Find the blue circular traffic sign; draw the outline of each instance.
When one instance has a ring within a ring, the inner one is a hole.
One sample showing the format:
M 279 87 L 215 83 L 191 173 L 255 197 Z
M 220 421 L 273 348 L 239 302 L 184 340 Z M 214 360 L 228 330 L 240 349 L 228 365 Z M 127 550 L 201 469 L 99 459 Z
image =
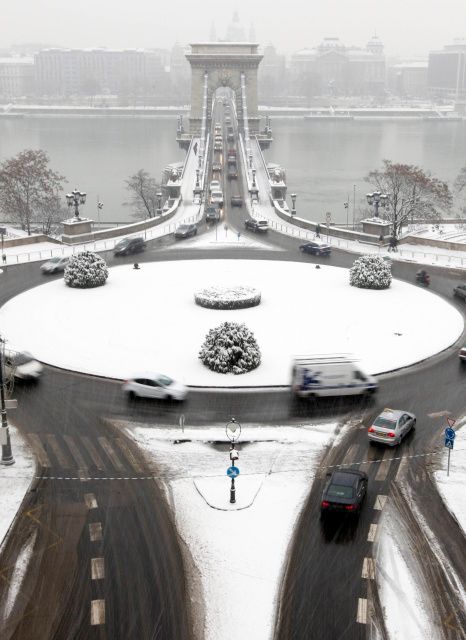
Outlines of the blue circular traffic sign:
M 233 478 L 237 477 L 240 473 L 240 471 L 238 467 L 234 466 L 230 466 L 227 470 L 226 474 L 227 472 L 228 477 Z
M 450 427 L 447 427 L 445 430 L 445 436 L 447 439 L 454 440 L 456 435 L 455 431 Z

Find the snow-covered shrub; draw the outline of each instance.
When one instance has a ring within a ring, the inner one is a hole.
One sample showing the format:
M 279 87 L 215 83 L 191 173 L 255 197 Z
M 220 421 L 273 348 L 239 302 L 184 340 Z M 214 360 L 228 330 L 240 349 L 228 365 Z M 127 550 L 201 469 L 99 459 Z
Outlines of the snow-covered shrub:
M 212 286 L 196 292 L 194 296 L 196 304 L 206 308 L 217 309 L 226 309 L 230 310 L 247 308 L 259 305 L 261 300 L 261 293 L 252 287 L 244 286 L 234 286 L 228 287 L 216 286 Z
M 260 351 L 253 333 L 243 324 L 232 322 L 225 322 L 217 327 L 210 330 L 206 337 L 199 354 L 201 361 L 211 370 L 221 373 L 228 373 L 241 374 L 252 370 L 259 366 L 261 359 Z
M 64 272 L 64 279 L 66 284 L 71 287 L 84 288 L 90 288 L 104 285 L 108 277 L 108 271 L 105 260 L 98 255 L 90 251 L 85 251 L 71 256 Z
M 361 288 L 374 289 L 385 289 L 390 287 L 392 277 L 390 265 L 379 256 L 371 255 L 367 255 L 359 257 L 355 260 L 350 270 L 350 285 Z

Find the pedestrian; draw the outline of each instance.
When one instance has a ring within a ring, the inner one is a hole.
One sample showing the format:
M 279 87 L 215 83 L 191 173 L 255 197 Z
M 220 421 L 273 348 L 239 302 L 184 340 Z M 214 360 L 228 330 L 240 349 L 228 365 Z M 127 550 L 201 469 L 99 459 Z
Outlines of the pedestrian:
M 198 148 L 198 144 L 196 141 L 195 144 L 194 143 L 193 148 L 195 154 L 196 156 Z
M 384 243 L 384 237 L 382 232 L 379 237 L 379 243 L 380 247 L 382 247 Z
M 3 253 L 2 256 L 2 263 L 5 264 L 6 264 L 7 260 L 7 258 L 6 254 Z
M 316 238 L 320 238 L 320 233 L 321 229 L 320 224 L 317 224 L 315 234 L 316 234 Z

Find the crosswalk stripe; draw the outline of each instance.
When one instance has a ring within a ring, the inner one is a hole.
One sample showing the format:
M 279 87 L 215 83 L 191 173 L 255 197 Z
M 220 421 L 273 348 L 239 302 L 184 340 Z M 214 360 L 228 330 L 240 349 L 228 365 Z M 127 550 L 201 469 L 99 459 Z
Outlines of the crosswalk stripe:
M 373 558 L 367 557 L 363 560 L 362 574 L 362 578 L 367 579 L 375 579 L 375 563 Z
M 388 448 L 384 453 L 382 460 L 379 465 L 375 478 L 375 481 L 385 481 L 389 470 L 392 456 L 392 453 Z
M 94 542 L 102 540 L 102 526 L 101 522 L 95 522 L 89 524 L 89 530 L 90 542 Z
M 107 439 L 108 438 L 102 437 L 98 437 L 98 440 L 103 449 L 106 453 L 115 467 L 115 468 L 119 470 L 123 470 L 124 466 L 116 454 L 114 450 Z
M 137 473 L 142 473 L 143 469 L 129 448 L 124 440 L 119 438 L 115 440 L 115 441 L 126 458 L 130 464 Z
M 28 433 L 26 436 L 39 462 L 42 467 L 52 467 L 51 463 L 44 448 L 38 435 L 33 433 Z
M 359 598 L 358 601 L 358 606 L 356 622 L 363 624 L 367 624 L 367 599 L 363 598 Z
M 58 443 L 56 436 L 52 434 L 46 434 L 46 438 L 61 467 L 66 469 L 70 468 L 69 462 L 66 456 L 61 449 Z
M 97 501 L 94 494 L 92 493 L 88 493 L 84 495 L 84 500 L 86 505 L 88 509 L 96 509 L 98 506 Z
M 387 500 L 388 495 L 381 495 L 379 494 L 376 498 L 373 508 L 377 510 L 382 510 Z
M 96 580 L 105 579 L 105 571 L 104 558 L 91 558 L 91 579 Z
M 84 459 L 76 444 L 74 440 L 71 436 L 65 435 L 63 437 L 69 449 L 71 454 L 80 470 L 87 470 L 87 463 Z
M 91 625 L 99 625 L 105 623 L 105 600 L 101 599 L 99 600 L 95 600 L 91 601 L 91 616 L 90 614 L 91 622 L 90 620 Z
M 81 439 L 93 462 L 97 469 L 101 470 L 105 470 L 105 465 L 103 461 L 93 443 L 89 437 L 85 436 L 81 436 Z
M 376 523 L 372 523 L 369 528 L 369 530 L 367 540 L 370 542 L 374 542 L 376 536 L 377 530 L 378 525 Z
M 350 464 L 354 462 L 357 456 L 357 455 L 359 448 L 359 444 L 351 444 L 349 448 L 344 457 L 343 464 Z

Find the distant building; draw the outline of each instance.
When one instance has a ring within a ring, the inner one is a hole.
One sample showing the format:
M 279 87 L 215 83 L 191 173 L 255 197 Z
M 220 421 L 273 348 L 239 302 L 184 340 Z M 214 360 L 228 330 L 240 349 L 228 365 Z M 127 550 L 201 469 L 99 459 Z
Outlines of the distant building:
M 392 65 L 387 68 L 387 82 L 390 92 L 400 97 L 411 98 L 427 98 L 427 85 L 428 65 L 427 61 L 414 61 L 412 62 L 403 62 Z
M 0 98 L 8 100 L 33 94 L 34 69 L 34 61 L 33 57 L 19 56 L 0 58 Z
M 466 42 L 463 40 L 457 40 L 453 44 L 445 46 L 443 50 L 430 52 L 428 66 L 428 90 L 432 97 L 456 99 L 466 100 Z
M 286 95 L 288 87 L 287 82 L 286 57 L 282 54 L 278 54 L 274 46 L 270 44 L 263 48 L 263 58 L 259 66 L 258 73 L 258 90 L 259 100 L 261 104 L 275 104 L 279 98 Z
M 171 50 L 170 63 L 170 74 L 171 90 L 175 100 L 181 101 L 186 104 L 189 103 L 191 92 L 191 69 L 186 57 L 189 47 L 176 43 Z

